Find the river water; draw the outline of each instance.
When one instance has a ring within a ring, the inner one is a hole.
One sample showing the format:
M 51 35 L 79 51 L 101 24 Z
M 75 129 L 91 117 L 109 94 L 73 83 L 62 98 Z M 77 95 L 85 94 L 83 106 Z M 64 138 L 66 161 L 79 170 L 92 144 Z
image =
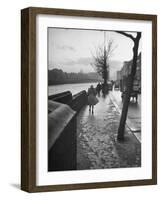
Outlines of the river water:
M 93 85 L 95 88 L 98 83 L 76 83 L 74 84 L 69 84 L 53 85 L 48 87 L 48 95 L 51 95 L 67 91 L 71 91 L 72 95 L 76 94 L 83 90 L 86 90 L 87 91 L 90 86 Z

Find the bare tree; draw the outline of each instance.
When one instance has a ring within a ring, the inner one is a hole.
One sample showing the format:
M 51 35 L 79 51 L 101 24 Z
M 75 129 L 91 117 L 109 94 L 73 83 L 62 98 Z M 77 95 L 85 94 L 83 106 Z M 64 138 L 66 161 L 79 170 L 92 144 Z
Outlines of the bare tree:
M 104 81 L 104 85 L 108 84 L 107 83 L 108 78 L 109 80 L 109 63 L 110 57 L 111 57 L 114 50 L 115 50 L 116 46 L 114 48 L 114 43 L 112 39 L 110 39 L 107 43 L 101 46 L 98 46 L 96 49 L 94 54 L 92 53 L 93 58 L 93 62 L 91 64 L 92 66 L 99 75 L 101 75 Z
M 117 139 L 121 141 L 125 140 L 124 139 L 124 135 L 125 125 L 127 117 L 129 102 L 130 102 L 130 98 L 133 87 L 134 78 L 136 73 L 137 63 L 138 52 L 140 37 L 141 39 L 141 32 L 137 32 L 136 38 L 132 35 L 125 32 L 120 31 L 116 31 L 116 32 L 125 36 L 133 40 L 134 44 L 133 51 L 133 57 L 131 73 L 129 77 L 127 88 L 127 91 L 125 92 L 125 96 L 123 105 L 121 117 L 119 126 L 118 130 L 118 134 Z

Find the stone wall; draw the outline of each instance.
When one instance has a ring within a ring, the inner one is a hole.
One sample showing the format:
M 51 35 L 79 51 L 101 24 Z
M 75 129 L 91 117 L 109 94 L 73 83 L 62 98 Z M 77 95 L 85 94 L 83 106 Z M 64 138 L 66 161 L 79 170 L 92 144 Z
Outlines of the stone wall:
M 76 152 L 77 146 L 76 148 L 77 140 L 77 129 L 76 124 L 77 126 L 76 116 L 79 112 L 83 106 L 87 104 L 87 95 L 86 91 L 81 91 L 81 92 L 77 94 L 72 96 L 71 92 L 67 91 L 59 94 L 49 96 L 48 105 L 48 171 L 56 171 L 71 170 L 75 170 L 76 168 L 76 163 L 77 159 Z
M 82 107 L 87 104 L 87 92 L 84 90 L 80 92 L 75 95 L 72 96 L 72 93 L 69 91 L 68 91 L 54 95 L 49 96 L 49 98 L 47 99 L 54 101 L 65 104 L 69 105 L 72 109 L 78 112 L 79 112 Z
M 81 108 L 85 106 L 87 103 L 87 95 L 86 91 L 82 91 L 80 92 L 75 95 L 74 94 L 72 100 L 69 104 L 70 106 L 73 110 L 77 111 L 77 114 L 81 109 Z
M 66 105 L 52 101 L 49 101 L 49 107 L 51 111 L 48 116 L 48 171 L 57 171 L 68 170 L 72 170 L 76 169 L 76 143 L 77 145 L 76 138 L 76 112 L 71 109 L 68 105 Z
M 70 91 L 66 91 L 66 92 L 59 93 L 54 95 L 51 95 L 47 98 L 50 100 L 55 101 L 61 103 L 67 104 L 68 105 L 72 100 L 72 93 Z

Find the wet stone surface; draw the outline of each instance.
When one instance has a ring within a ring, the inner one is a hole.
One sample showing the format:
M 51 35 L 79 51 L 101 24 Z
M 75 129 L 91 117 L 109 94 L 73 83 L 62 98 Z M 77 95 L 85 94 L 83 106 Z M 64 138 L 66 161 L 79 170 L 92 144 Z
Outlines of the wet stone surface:
M 88 106 L 86 106 L 82 109 L 77 118 L 77 170 L 86 169 L 97 169 L 110 168 L 133 167 L 137 167 L 141 166 L 141 146 L 133 134 L 126 128 L 125 141 L 120 143 L 116 140 L 118 127 L 120 118 L 120 116 L 111 100 L 108 95 L 106 98 L 99 97 L 99 103 L 95 106 L 94 115 L 89 112 Z

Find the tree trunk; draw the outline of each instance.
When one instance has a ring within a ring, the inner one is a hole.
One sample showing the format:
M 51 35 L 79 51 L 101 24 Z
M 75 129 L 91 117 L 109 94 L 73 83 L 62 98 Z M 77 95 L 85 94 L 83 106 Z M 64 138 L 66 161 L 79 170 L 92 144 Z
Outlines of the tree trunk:
M 141 32 L 137 33 L 137 36 L 134 41 L 133 54 L 133 61 L 132 65 L 131 74 L 130 74 L 127 86 L 127 89 L 125 93 L 125 97 L 123 102 L 123 106 L 120 122 L 119 126 L 117 139 L 120 141 L 123 141 L 124 139 L 124 135 L 126 119 L 127 119 L 128 108 L 130 100 L 131 93 L 133 89 L 133 84 L 136 72 L 137 64 L 138 49 L 139 45 L 139 41 L 141 37 L 141 33 L 139 33 Z
M 107 65 L 106 61 L 107 57 L 106 59 L 106 50 L 104 46 L 104 68 L 103 72 L 104 78 L 104 85 L 108 84 L 107 83 L 107 68 L 106 63 Z
M 108 70 L 104 69 L 104 77 L 103 75 L 104 81 L 104 85 L 108 84 L 107 83 L 107 71 Z

